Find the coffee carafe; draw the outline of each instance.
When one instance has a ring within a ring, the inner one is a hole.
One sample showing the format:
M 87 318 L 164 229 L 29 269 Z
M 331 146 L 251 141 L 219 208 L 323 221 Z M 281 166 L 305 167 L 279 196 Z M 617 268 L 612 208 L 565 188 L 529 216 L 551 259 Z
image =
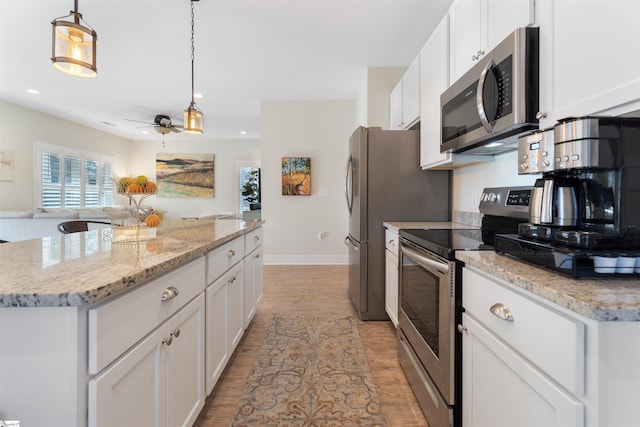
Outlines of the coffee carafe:
M 578 223 L 579 212 L 578 197 L 580 186 L 579 180 L 571 176 L 556 175 L 544 174 L 546 175 L 536 181 L 532 191 L 529 219 L 530 223 L 537 225 L 553 226 L 558 227 L 575 227 Z

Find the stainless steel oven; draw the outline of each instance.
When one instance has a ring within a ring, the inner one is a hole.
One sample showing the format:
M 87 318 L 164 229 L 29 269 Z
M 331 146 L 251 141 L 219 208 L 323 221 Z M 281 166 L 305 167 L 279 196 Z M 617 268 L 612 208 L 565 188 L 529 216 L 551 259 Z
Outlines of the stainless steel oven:
M 454 413 L 459 409 L 455 405 L 459 388 L 455 387 L 457 363 L 456 350 L 460 345 L 460 336 L 455 331 L 455 326 L 461 321 L 461 291 L 458 278 L 461 272 L 460 262 L 449 260 L 423 248 L 404 237 L 400 237 L 401 261 L 399 291 L 399 327 L 398 331 L 399 347 L 399 359 L 429 423 L 434 426 L 455 426 L 454 421 L 460 418 Z M 437 230 L 444 233 L 450 230 Z
M 484 215 L 481 228 L 457 228 L 400 230 L 400 241 L 398 354 L 400 363 L 431 427 L 459 427 L 461 423 L 462 394 L 461 373 L 462 346 L 461 334 L 457 332 L 457 325 L 461 323 L 462 309 L 462 263 L 456 259 L 456 252 L 474 250 L 494 250 L 493 244 L 495 232 L 512 232 L 518 228 L 518 224 L 527 221 L 531 187 L 484 189 L 480 204 L 480 212 Z

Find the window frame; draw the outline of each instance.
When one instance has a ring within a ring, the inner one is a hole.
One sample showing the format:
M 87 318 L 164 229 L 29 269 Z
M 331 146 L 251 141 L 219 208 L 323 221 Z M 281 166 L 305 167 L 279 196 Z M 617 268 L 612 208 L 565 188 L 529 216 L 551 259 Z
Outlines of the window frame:
M 114 169 L 114 156 L 107 155 L 46 143 L 35 141 L 34 146 L 34 206 L 38 208 L 46 208 L 43 204 L 43 191 L 44 189 L 42 172 L 43 164 L 43 153 L 49 153 L 61 156 L 61 163 L 63 168 L 61 172 L 62 179 L 60 185 L 61 189 L 60 204 L 59 208 L 79 209 L 86 208 L 95 208 L 113 206 L 115 205 L 116 187 L 112 180 Z M 66 156 L 80 159 L 80 206 L 66 206 L 65 199 L 64 165 Z M 96 185 L 88 185 L 86 181 L 86 165 L 88 161 L 93 161 L 97 162 Z M 105 163 L 110 164 L 111 197 L 105 197 L 105 193 L 109 193 L 109 188 L 104 186 L 103 169 Z M 86 191 L 98 191 L 98 205 L 86 206 Z M 110 198 L 111 204 L 106 203 Z

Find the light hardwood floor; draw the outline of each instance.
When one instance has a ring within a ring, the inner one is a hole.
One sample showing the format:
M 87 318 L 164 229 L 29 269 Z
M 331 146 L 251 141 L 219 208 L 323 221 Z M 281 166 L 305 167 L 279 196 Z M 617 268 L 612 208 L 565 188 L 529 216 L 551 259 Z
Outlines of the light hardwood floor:
M 249 375 L 273 315 L 298 315 L 327 314 L 339 316 L 352 315 L 358 318 L 348 296 L 347 266 L 265 266 L 263 299 L 252 322 L 216 386 L 207 399 L 204 408 L 195 424 L 196 427 L 228 427 L 233 419 L 246 379 Z M 390 321 L 359 321 L 359 330 L 369 361 L 370 367 L 388 427 L 429 427 L 409 386 L 397 359 L 396 331 Z

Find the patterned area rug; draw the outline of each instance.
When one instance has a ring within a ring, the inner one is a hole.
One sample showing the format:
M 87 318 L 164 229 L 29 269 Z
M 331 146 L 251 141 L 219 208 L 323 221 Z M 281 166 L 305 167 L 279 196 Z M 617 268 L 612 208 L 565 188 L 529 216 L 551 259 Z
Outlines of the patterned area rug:
M 364 349 L 358 331 L 356 321 L 351 317 L 332 319 L 320 317 L 283 317 L 275 316 L 269 328 L 265 341 L 245 387 L 240 405 L 232 423 L 234 427 L 252 426 L 289 427 L 316 427 L 385 426 L 384 420 Z

